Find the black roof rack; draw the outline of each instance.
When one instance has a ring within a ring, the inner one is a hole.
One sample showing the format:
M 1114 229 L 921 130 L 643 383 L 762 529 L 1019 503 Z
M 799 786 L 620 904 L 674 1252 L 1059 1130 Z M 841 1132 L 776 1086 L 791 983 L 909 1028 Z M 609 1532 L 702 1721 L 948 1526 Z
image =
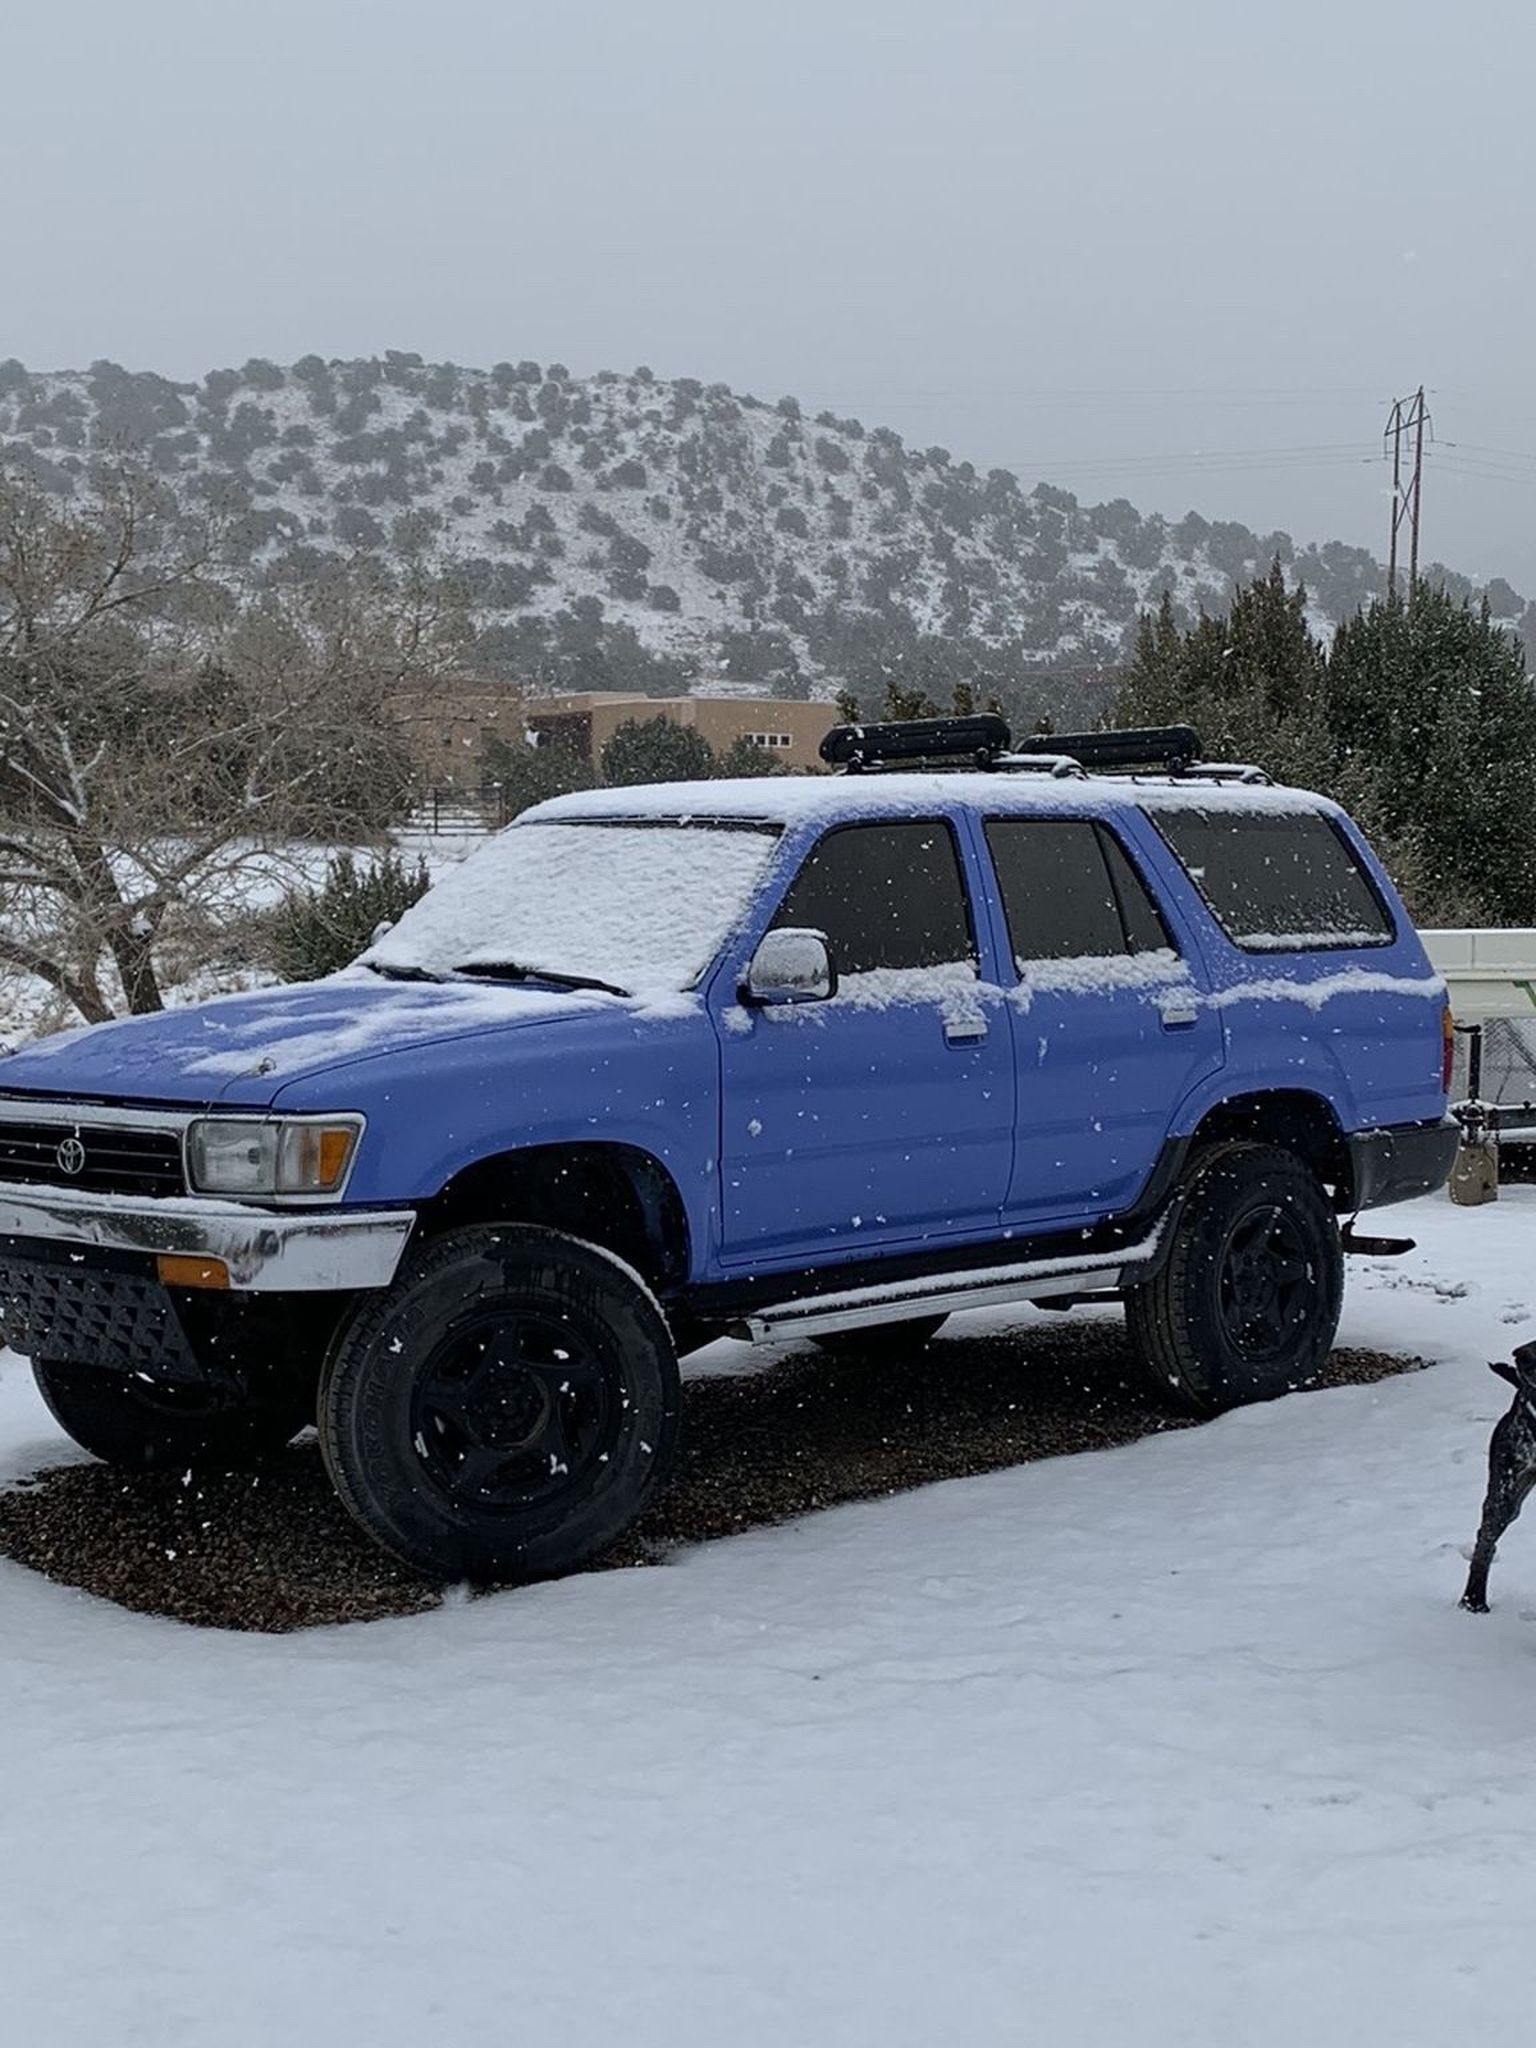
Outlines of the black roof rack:
M 963 766 L 997 772 L 1030 772 L 1068 778 L 1115 770 L 1169 775 L 1193 780 L 1269 783 L 1267 772 L 1249 764 L 1202 761 L 1199 733 L 1187 724 L 1075 734 L 1033 734 L 1015 745 L 1005 719 L 991 713 L 965 717 L 960 716 L 837 726 L 827 733 L 820 745 L 821 758 L 832 767 L 854 774 L 896 765 Z
M 1011 748 L 1011 732 L 1005 720 L 994 713 L 967 717 L 946 717 L 836 726 L 824 736 L 819 749 L 821 758 L 832 766 L 856 772 L 894 762 L 963 762 L 974 767 L 989 768 Z
M 1111 730 L 1098 733 L 1033 735 L 1018 743 L 1012 750 L 1018 756 L 1045 755 L 1075 759 L 1084 770 L 1138 768 L 1159 770 L 1176 774 L 1184 773 L 1201 759 L 1201 741 L 1195 729 L 1185 724 L 1165 727 Z

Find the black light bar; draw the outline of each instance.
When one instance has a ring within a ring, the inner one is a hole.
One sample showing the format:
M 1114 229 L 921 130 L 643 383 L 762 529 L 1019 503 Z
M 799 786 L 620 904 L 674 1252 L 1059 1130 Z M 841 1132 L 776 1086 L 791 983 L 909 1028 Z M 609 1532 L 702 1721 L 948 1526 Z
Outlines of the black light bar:
M 898 761 L 963 761 L 978 767 L 989 767 L 1011 748 L 1011 732 L 1005 720 L 994 713 L 967 717 L 951 717 L 836 726 L 821 741 L 820 756 L 829 766 L 858 770 Z
M 1012 750 L 1019 756 L 1043 755 L 1071 757 L 1087 770 L 1115 768 L 1158 768 L 1178 774 L 1202 758 L 1201 740 L 1195 729 L 1185 724 L 1158 728 L 1114 730 L 1096 733 L 1031 735 Z

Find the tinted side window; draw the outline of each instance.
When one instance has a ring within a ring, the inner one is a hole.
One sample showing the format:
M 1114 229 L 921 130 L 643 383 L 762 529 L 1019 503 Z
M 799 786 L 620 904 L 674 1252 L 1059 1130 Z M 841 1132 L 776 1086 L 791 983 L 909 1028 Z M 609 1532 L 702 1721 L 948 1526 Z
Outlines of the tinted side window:
M 1101 825 L 1098 830 L 1125 927 L 1131 950 L 1137 953 L 1161 949 L 1175 950 L 1173 940 L 1154 897 L 1113 833 Z
M 958 855 L 950 827 L 939 821 L 843 827 L 828 833 L 809 854 L 774 920 L 775 926 L 808 926 L 826 932 L 840 974 L 964 963 L 976 968 L 976 952 Z
M 1328 818 L 1314 812 L 1232 812 L 1168 809 L 1151 815 L 1229 936 L 1242 947 L 1256 951 L 1385 945 L 1396 936 L 1386 910 L 1342 835 Z
M 1008 921 L 1012 951 L 1017 962 L 1124 955 L 1129 949 L 1109 868 L 1095 826 L 1087 820 L 1013 819 L 988 821 L 985 828 Z

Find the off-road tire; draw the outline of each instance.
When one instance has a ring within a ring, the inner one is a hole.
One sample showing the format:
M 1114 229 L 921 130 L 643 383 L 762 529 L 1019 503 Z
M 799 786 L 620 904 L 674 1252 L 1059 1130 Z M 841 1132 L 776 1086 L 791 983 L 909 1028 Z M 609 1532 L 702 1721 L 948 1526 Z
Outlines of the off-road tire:
M 681 1398 L 675 1348 L 659 1307 L 638 1277 L 609 1253 L 563 1233 L 530 1225 L 476 1226 L 430 1241 L 413 1253 L 390 1290 L 363 1296 L 341 1327 L 322 1373 L 317 1425 L 324 1462 L 343 1504 L 377 1543 L 428 1577 L 502 1583 L 555 1576 L 592 1562 L 630 1527 L 668 1477 L 674 1459 Z
M 1126 1295 L 1127 1324 L 1133 1350 L 1160 1390 L 1187 1411 L 1207 1417 L 1234 1406 L 1277 1397 L 1313 1381 L 1326 1360 L 1336 1331 L 1342 1299 L 1343 1261 L 1338 1222 L 1326 1191 L 1303 1161 L 1281 1147 L 1233 1141 L 1196 1156 L 1166 1219 L 1167 1249 L 1155 1276 Z
M 947 1320 L 947 1314 L 938 1314 L 832 1333 L 812 1338 L 817 1348 L 833 1357 L 865 1356 L 884 1350 L 894 1357 L 909 1358 L 924 1350 Z
M 271 1402 L 234 1400 L 222 1392 L 143 1382 L 120 1372 L 70 1362 L 33 1361 L 33 1374 L 42 1398 L 58 1423 L 78 1445 L 108 1464 L 131 1470 L 239 1469 L 275 1454 L 314 1419 L 311 1409 L 292 1397 Z

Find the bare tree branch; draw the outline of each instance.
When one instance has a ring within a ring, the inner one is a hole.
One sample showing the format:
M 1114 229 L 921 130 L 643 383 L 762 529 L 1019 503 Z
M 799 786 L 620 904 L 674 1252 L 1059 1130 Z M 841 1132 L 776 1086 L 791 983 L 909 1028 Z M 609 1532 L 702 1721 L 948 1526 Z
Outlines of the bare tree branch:
M 122 461 L 79 498 L 61 506 L 29 482 L 0 478 L 0 963 L 38 975 L 92 1018 L 107 1012 L 102 967 L 133 1010 L 161 1006 L 155 948 L 171 925 L 200 917 L 199 892 L 227 886 L 289 836 L 333 838 L 388 809 L 390 789 L 403 791 L 407 757 L 393 703 L 404 681 L 427 685 L 452 664 L 464 624 L 446 584 L 417 569 L 394 579 L 363 557 L 242 594 L 213 576 L 212 531 L 154 539 L 147 509 L 157 488 Z

